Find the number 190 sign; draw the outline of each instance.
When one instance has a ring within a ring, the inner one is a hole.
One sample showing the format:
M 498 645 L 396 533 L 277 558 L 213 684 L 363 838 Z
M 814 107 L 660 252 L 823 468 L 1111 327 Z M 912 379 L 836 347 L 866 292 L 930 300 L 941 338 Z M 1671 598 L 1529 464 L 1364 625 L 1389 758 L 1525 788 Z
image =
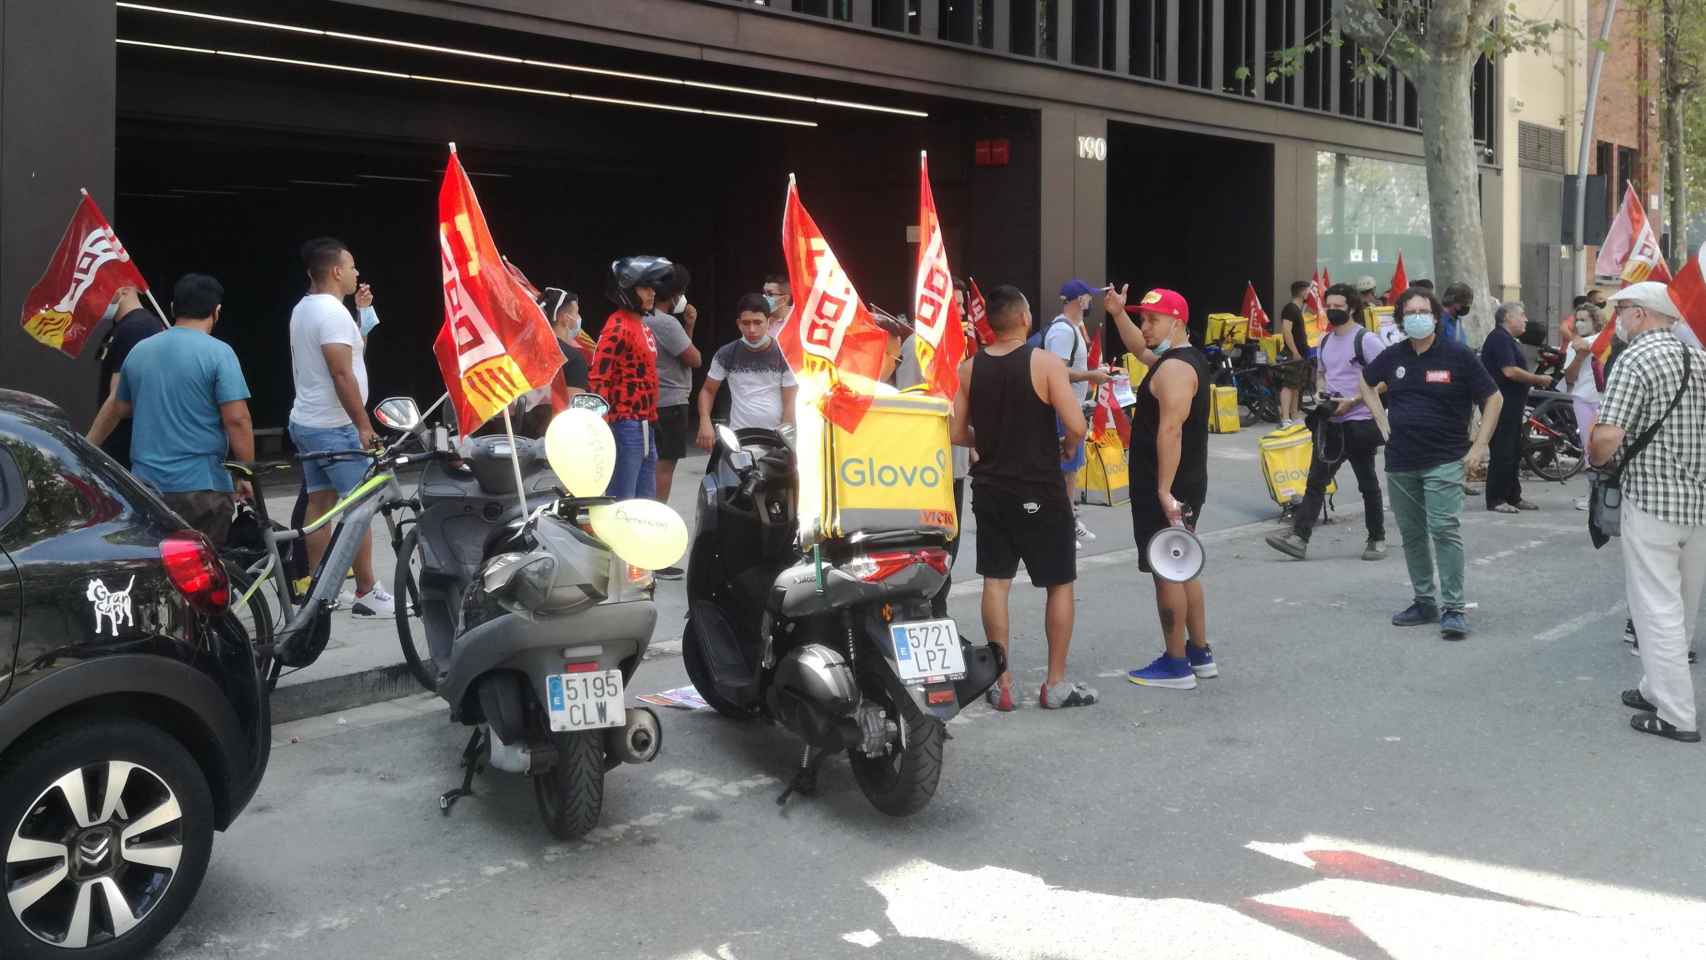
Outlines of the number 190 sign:
M 1077 155 L 1079 159 L 1103 162 L 1107 159 L 1108 147 L 1106 138 L 1093 136 L 1078 136 L 1076 140 L 1077 144 Z

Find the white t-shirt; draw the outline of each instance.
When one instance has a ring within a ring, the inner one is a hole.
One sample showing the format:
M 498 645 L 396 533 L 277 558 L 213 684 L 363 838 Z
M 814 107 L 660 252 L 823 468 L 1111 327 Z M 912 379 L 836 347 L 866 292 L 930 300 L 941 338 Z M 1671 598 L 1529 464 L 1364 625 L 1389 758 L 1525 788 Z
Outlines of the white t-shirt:
M 730 396 L 729 426 L 733 429 L 758 428 L 778 429 L 783 421 L 783 388 L 797 387 L 797 381 L 774 340 L 764 349 L 752 349 L 738 339 L 721 348 L 714 356 L 707 373 L 708 378 L 725 382 Z
M 1592 365 L 1594 361 L 1591 356 L 1584 360 L 1577 373 L 1575 383 L 1569 386 L 1569 394 L 1576 399 L 1595 404 L 1601 403 L 1602 395 L 1596 384 Z M 1564 363 L 1565 370 L 1574 360 L 1577 352 L 1573 344 L 1567 348 Z
M 1078 329 L 1078 325 L 1063 314 L 1057 317 L 1044 332 L 1043 346 L 1067 364 L 1069 372 L 1080 373 L 1087 371 L 1087 346 Z M 1079 381 L 1069 384 L 1080 405 L 1086 401 L 1090 385 L 1088 381 Z
M 321 348 L 327 344 L 345 344 L 351 348 L 353 370 L 364 406 L 368 395 L 368 378 L 364 360 L 364 341 L 356 322 L 340 299 L 329 294 L 309 294 L 293 308 L 289 328 L 295 400 L 290 413 L 290 420 L 302 426 L 314 428 L 330 428 L 348 425 L 352 422 L 339 400 L 330 371 Z

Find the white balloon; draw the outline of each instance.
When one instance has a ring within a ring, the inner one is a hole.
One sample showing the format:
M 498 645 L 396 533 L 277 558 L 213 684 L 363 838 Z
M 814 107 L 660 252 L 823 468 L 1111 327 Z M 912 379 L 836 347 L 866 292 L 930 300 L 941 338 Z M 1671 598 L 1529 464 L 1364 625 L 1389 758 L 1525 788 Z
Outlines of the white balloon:
M 646 499 L 631 499 L 608 505 L 593 507 L 588 511 L 593 532 L 623 560 L 636 568 L 655 570 L 676 564 L 685 554 L 688 543 L 688 532 L 684 521 L 669 505 Z
M 570 494 L 579 497 L 603 496 L 614 470 L 616 451 L 612 432 L 602 417 L 588 410 L 571 408 L 557 415 L 550 423 L 545 436 L 547 458 L 553 470 Z

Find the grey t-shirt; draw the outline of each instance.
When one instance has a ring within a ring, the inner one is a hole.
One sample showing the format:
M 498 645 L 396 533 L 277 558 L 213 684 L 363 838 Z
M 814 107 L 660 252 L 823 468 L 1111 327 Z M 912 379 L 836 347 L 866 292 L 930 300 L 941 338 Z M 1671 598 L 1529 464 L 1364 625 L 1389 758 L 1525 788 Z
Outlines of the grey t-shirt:
M 659 390 L 658 403 L 660 409 L 688 404 L 692 384 L 691 370 L 680 360 L 679 355 L 694 345 L 680 320 L 671 315 L 654 310 L 644 318 L 644 323 L 651 332 L 657 344 L 656 366 Z
M 1044 332 L 1044 346 L 1050 352 L 1058 356 L 1067 364 L 1069 371 L 1080 373 L 1087 371 L 1087 346 L 1078 331 L 1077 325 L 1063 315 L 1059 315 Z M 1090 383 L 1086 381 L 1076 381 L 1070 385 L 1081 405 L 1087 400 Z

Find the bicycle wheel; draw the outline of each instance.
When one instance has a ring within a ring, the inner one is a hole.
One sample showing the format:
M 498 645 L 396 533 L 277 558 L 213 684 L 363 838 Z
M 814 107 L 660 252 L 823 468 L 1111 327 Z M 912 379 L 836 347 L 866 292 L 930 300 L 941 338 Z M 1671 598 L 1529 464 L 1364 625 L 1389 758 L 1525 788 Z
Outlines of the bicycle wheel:
M 420 552 L 417 547 L 418 539 L 416 530 L 410 530 L 398 546 L 393 591 L 398 637 L 405 661 L 416 680 L 428 692 L 436 691 L 438 676 L 437 664 L 428 647 L 425 625 L 420 616 L 420 593 L 419 588 Z
M 1538 406 L 1524 430 L 1523 456 L 1525 465 L 1538 476 L 1548 481 L 1563 482 L 1577 475 L 1585 467 L 1586 455 L 1579 442 L 1578 431 L 1572 404 L 1548 399 Z
M 231 606 L 227 613 L 243 630 L 255 650 L 257 674 L 267 678 L 272 672 L 275 616 L 265 585 L 255 590 L 245 603 L 239 600 L 249 590 L 254 581 L 250 573 L 228 562 L 227 569 L 230 585 Z

